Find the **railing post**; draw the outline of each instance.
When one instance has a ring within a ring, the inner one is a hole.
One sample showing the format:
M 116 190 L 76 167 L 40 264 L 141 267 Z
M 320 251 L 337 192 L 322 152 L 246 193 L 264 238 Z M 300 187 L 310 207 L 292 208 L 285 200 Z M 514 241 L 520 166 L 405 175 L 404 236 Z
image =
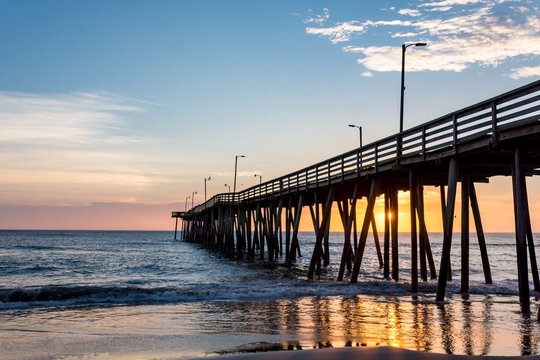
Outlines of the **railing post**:
M 375 172 L 378 172 L 378 143 L 376 143 L 375 146 L 374 154 L 375 168 Z
M 401 156 L 402 152 L 402 142 L 401 133 L 396 136 L 396 155 L 397 161 L 399 164 L 399 160 Z
M 344 181 L 344 158 L 342 155 L 341 160 L 341 180 L 343 184 Z
M 492 143 L 496 143 L 498 141 L 497 136 L 497 114 L 496 103 L 497 102 L 493 101 L 491 107 L 491 117 L 492 117 L 491 121 L 492 133 Z
M 329 160 L 327 163 L 327 169 L 328 181 L 328 185 L 332 184 L 331 183 L 331 163 Z
M 457 151 L 457 143 L 458 139 L 457 128 L 457 116 L 454 114 L 452 118 L 453 134 L 453 143 L 454 153 L 458 152 Z
M 426 129 L 424 125 L 422 128 L 422 161 L 425 161 L 426 143 Z
M 359 148 L 356 152 L 356 170 L 357 176 L 359 176 L 360 170 L 360 151 Z

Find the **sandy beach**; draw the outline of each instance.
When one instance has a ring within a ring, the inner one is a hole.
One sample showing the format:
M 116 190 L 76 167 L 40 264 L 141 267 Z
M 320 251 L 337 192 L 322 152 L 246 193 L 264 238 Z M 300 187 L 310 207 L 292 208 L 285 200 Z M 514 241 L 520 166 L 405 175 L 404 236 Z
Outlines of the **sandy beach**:
M 506 360 L 521 359 L 540 359 L 540 355 L 526 356 L 506 356 L 456 355 L 421 352 L 384 346 L 382 347 L 348 348 L 316 349 L 287 351 L 276 351 L 225 355 L 215 358 L 221 360 L 298 360 L 326 360 L 351 359 L 374 360 L 384 359 L 399 360 L 448 360 L 452 359 L 471 360 L 475 359 L 490 360 L 502 359 Z M 191 359 L 194 360 L 203 358 Z

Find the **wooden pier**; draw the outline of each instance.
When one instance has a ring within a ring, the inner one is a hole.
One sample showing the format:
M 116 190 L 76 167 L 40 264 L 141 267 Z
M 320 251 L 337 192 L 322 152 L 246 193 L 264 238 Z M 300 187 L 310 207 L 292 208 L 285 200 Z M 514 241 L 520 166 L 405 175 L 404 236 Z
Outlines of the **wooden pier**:
M 451 277 L 450 256 L 457 184 L 461 182 L 461 293 L 468 293 L 469 283 L 469 206 L 472 210 L 486 283 L 492 283 L 488 253 L 474 183 L 488 182 L 491 176 L 512 176 L 516 237 L 516 252 L 520 302 L 523 313 L 530 312 L 529 263 L 535 291 L 540 291 L 540 284 L 531 227 L 525 178 L 539 174 L 540 160 L 540 80 L 527 85 L 399 133 L 237 193 L 219 194 L 186 212 L 173 212 L 173 217 L 182 218 L 182 239 L 200 244 L 234 258 L 252 260 L 256 257 L 269 261 L 281 260 L 289 266 L 301 252 L 298 240 L 298 231 L 303 208 L 308 207 L 314 227 L 315 240 L 307 278 L 313 278 L 316 272 L 329 264 L 329 229 L 332 205 L 336 202 L 344 229 L 344 242 L 337 280 L 343 280 L 346 268 L 350 270 L 349 282 L 357 282 L 369 230 L 372 228 L 379 260 L 385 278 L 399 280 L 398 212 L 398 191 L 409 191 L 410 198 L 411 230 L 411 292 L 417 292 L 419 278 L 423 281 L 438 278 L 437 301 L 444 301 L 447 281 Z M 437 274 L 425 220 L 423 186 L 436 186 L 440 188 L 444 232 L 442 253 Z M 373 213 L 375 202 L 378 196 L 384 196 L 384 237 L 380 245 Z M 357 200 L 364 197 L 368 200 L 363 219 L 356 219 Z M 361 228 L 359 235 L 351 239 L 357 220 Z

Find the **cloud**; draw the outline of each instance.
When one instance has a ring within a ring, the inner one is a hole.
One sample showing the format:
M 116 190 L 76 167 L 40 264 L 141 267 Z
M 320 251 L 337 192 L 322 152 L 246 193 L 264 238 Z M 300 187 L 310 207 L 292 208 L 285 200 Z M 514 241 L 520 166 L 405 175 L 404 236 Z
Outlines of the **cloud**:
M 339 42 L 344 42 L 349 41 L 354 33 L 361 33 L 365 31 L 364 26 L 360 25 L 355 21 L 341 23 L 333 27 L 323 28 L 317 28 L 309 27 L 305 29 L 308 34 L 314 34 L 329 38 L 331 42 L 335 44 Z
M 329 19 L 330 15 L 329 10 L 326 8 L 323 9 L 323 14 L 320 14 L 314 15 L 304 20 L 304 23 L 315 23 L 319 25 L 320 25 Z M 312 10 L 307 11 L 310 12 L 312 12 Z
M 516 68 L 512 69 L 512 73 L 509 76 L 513 79 L 527 78 L 528 77 L 540 76 L 540 66 L 536 66 L 534 67 L 528 67 Z
M 83 203 L 88 201 L 107 200 L 117 201 L 127 198 L 142 198 L 153 187 L 166 185 L 169 179 L 157 171 L 145 145 L 152 139 L 134 130 L 129 117 L 142 114 L 150 103 L 124 97 L 116 94 L 80 92 L 60 94 L 37 94 L 10 92 L 0 92 L 0 166 L 2 173 L 0 180 L 0 202 L 15 204 Z
M 78 92 L 67 94 L 33 94 L 10 92 L 0 92 L 0 142 L 31 144 L 42 144 L 91 143 L 107 141 L 120 142 L 127 142 L 140 141 L 141 139 L 126 135 L 122 127 L 123 119 L 122 114 L 143 112 L 143 109 L 138 101 L 111 94 L 103 94 L 83 92 Z
M 506 0 L 445 0 L 427 3 L 417 2 L 411 4 L 406 8 L 397 10 L 398 14 L 411 16 L 415 19 L 404 20 L 398 19 L 378 19 L 352 20 L 332 26 L 305 29 L 309 33 L 328 38 L 333 43 L 349 43 L 343 46 L 343 51 L 362 55 L 356 60 L 370 72 L 397 71 L 401 69 L 400 44 L 419 41 L 428 43 L 427 48 L 407 50 L 415 53 L 407 57 L 407 71 L 449 71 L 460 72 L 474 65 L 485 67 L 496 67 L 502 63 L 513 59 L 524 58 L 530 60 L 540 56 L 540 10 L 524 1 L 514 0 L 511 7 Z M 358 44 L 367 34 L 382 41 L 380 46 Z M 362 35 L 353 42 L 352 34 Z M 523 76 L 518 72 L 514 72 L 510 77 Z M 394 39 L 402 39 L 397 45 Z
M 414 17 L 420 16 L 421 14 L 421 12 L 417 9 L 401 9 L 397 12 L 402 15 L 406 15 Z

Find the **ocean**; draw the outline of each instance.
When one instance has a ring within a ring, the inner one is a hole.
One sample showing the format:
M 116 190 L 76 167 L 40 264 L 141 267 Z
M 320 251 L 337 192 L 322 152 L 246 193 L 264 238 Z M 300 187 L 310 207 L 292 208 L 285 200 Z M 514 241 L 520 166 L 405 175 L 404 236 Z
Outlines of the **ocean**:
M 173 240 L 173 232 L 115 231 L 0 231 L 0 359 L 178 359 L 240 352 L 282 349 L 297 350 L 317 347 L 388 346 L 438 353 L 486 355 L 539 355 L 540 325 L 535 316 L 539 306 L 538 299 L 532 298 L 532 316 L 521 316 L 517 293 L 517 271 L 514 234 L 485 234 L 494 283 L 488 286 L 484 283 L 479 251 L 475 236 L 471 234 L 471 285 L 469 295 L 460 295 L 459 234 L 454 234 L 452 266 L 454 280 L 449 283 L 447 300 L 442 304 L 435 301 L 436 280 L 419 283 L 419 293 L 413 296 L 409 291 L 410 234 L 400 234 L 400 282 L 383 280 L 372 237 L 368 239 L 358 284 L 336 281 L 343 241 L 343 233 L 330 233 L 331 263 L 314 281 L 305 279 L 315 238 L 313 233 L 300 233 L 302 256 L 295 265 L 289 268 L 277 263 L 238 261 L 181 240 Z M 442 234 L 429 234 L 438 272 Z

